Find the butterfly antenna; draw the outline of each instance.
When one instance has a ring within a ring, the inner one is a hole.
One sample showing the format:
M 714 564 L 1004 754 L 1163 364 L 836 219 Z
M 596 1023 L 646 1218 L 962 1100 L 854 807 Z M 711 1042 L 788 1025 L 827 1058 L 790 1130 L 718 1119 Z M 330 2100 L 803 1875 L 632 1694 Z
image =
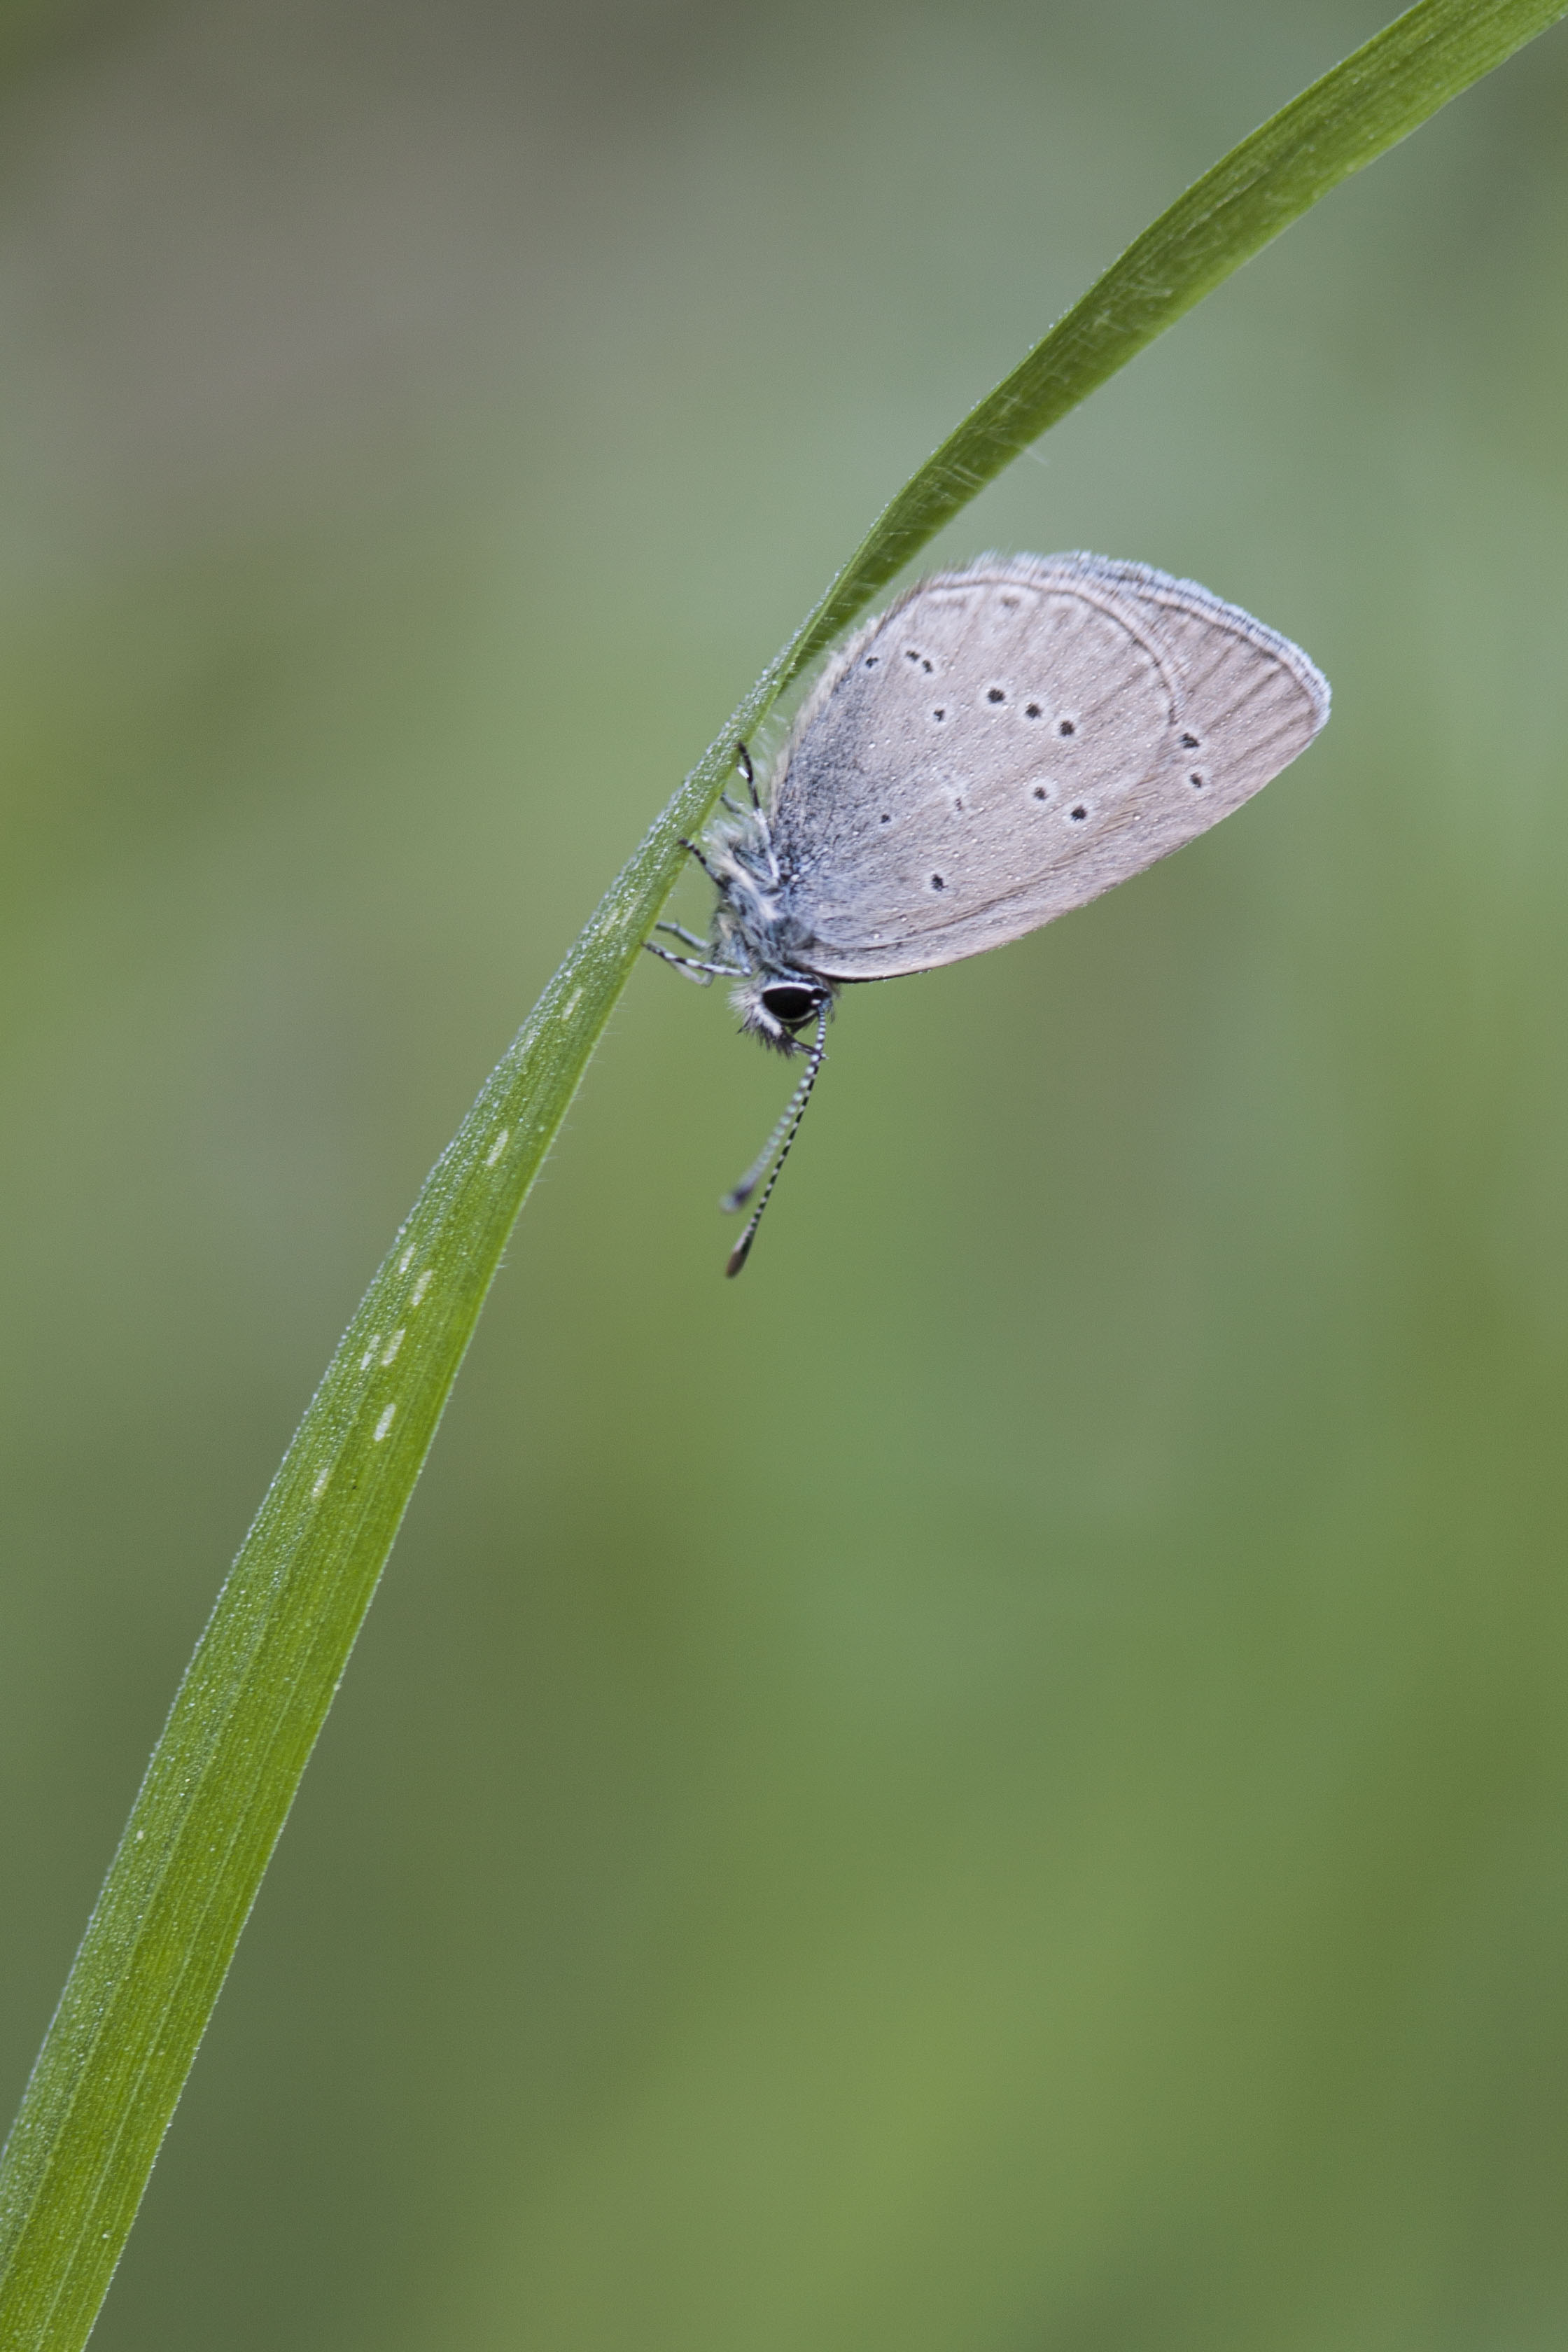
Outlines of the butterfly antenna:
M 726 1265 L 726 1276 L 737 1276 L 746 1263 L 760 1223 L 795 1137 L 826 1055 L 827 1009 L 825 1004 L 818 1014 L 816 1037 L 809 1054 L 806 1069 L 762 1155 L 721 1205 L 727 1211 L 738 1211 L 749 1198 L 771 1162 L 772 1171 L 761 1197 Z
M 760 1154 L 736 1185 L 721 1198 L 720 1205 L 724 1213 L 734 1213 L 743 1208 L 768 1171 L 776 1151 L 793 1120 L 802 1087 L 805 1082 L 803 1076 Z

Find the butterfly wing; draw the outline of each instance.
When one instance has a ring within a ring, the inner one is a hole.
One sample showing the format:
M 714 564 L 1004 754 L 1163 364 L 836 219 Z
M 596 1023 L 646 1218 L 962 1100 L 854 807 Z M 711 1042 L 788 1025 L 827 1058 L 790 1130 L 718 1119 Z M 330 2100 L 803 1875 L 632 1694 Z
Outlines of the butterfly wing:
M 1133 875 L 1230 814 L 1307 746 L 1328 715 L 1328 687 L 1300 648 L 1203 589 L 1142 566 L 1077 555 L 994 559 L 926 581 L 845 646 L 800 713 L 780 765 L 768 812 L 786 909 L 814 939 L 808 964 L 833 980 L 883 978 L 956 961 L 1023 935 Z

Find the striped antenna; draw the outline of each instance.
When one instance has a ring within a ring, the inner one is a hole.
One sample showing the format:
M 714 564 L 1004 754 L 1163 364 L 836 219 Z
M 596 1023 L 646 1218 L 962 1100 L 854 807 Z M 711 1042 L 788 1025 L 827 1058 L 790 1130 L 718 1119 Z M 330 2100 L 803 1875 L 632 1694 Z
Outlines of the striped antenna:
M 726 1276 L 736 1276 L 747 1262 L 755 1234 L 794 1141 L 826 1054 L 827 1007 L 826 1003 L 819 1011 L 816 1040 L 809 1053 L 806 1069 L 763 1153 L 721 1204 L 726 1212 L 736 1212 L 744 1205 L 772 1162 L 772 1171 L 757 1205 L 727 1262 Z

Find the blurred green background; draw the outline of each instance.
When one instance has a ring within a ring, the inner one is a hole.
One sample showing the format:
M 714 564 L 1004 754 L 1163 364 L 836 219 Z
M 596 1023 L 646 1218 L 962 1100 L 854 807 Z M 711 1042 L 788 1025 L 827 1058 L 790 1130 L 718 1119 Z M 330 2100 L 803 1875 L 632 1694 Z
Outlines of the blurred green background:
M 1301 639 L 1335 684 L 1327 737 L 1236 822 L 1100 904 L 1000 954 L 848 1001 L 816 1107 L 744 1283 L 725 1285 L 717 1196 L 757 1149 L 788 1082 L 713 997 L 639 971 L 530 1207 L 216 2016 L 95 2340 L 107 2352 L 1543 2352 L 1568 2338 L 1568 667 L 1563 656 L 1568 524 L 1568 27 L 1543 39 L 1297 227 L 988 491 L 939 551 L 1092 547 L 1194 575 Z M 769 10 L 673 0 L 208 0 L 118 9 L 39 4 L 10 16 L 0 110 L 0 970 L 5 2111 L 13 2105 L 185 1655 L 315 1377 L 422 1175 L 626 850 L 889 493 L 1068 300 L 1192 175 L 1383 20 L 1361 0 L 786 0 Z

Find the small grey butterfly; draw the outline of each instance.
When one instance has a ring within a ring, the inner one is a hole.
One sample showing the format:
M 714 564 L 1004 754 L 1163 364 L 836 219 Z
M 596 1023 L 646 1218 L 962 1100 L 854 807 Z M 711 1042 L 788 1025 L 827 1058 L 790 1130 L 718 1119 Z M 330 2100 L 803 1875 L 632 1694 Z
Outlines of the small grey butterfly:
M 722 1204 L 739 1211 L 769 1179 L 726 1268 L 740 1273 L 825 1057 L 826 1022 L 841 985 L 931 969 L 1019 938 L 1139 872 L 1234 812 L 1307 747 L 1329 716 L 1329 685 L 1299 646 L 1202 587 L 1140 564 L 1073 552 L 1048 558 L 981 556 L 967 569 L 928 577 L 852 635 L 832 657 L 800 711 L 763 793 L 740 747 L 751 807 L 731 803 L 700 845 L 688 844 L 720 893 L 710 940 L 665 923 L 697 956 L 647 944 L 700 984 L 731 976 L 743 1027 L 784 1054 L 805 1053 L 807 1068 L 764 1150 Z

